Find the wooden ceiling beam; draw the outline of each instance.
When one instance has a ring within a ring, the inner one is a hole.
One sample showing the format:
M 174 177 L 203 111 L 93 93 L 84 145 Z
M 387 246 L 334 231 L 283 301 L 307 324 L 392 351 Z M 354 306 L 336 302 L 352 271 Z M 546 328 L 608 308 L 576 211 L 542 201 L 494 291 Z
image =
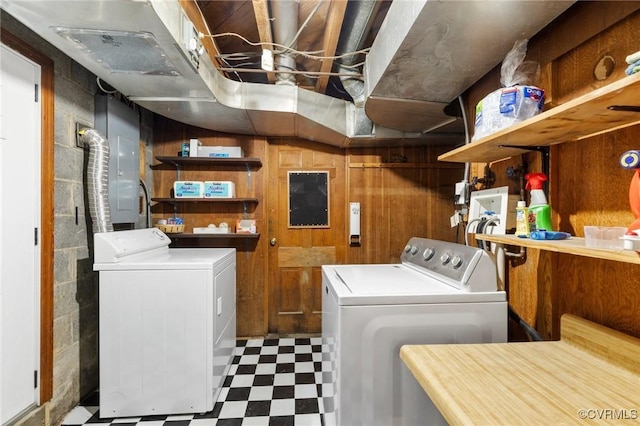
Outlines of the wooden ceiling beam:
M 323 56 L 330 57 L 335 55 L 346 10 L 348 1 L 346 0 L 330 0 L 329 11 L 328 11 L 323 43 Z M 317 79 L 315 90 L 319 93 L 325 93 L 329 79 L 329 75 L 324 75 Z M 332 70 L 334 59 L 321 59 L 320 72 L 324 72 L 328 73 Z
M 268 4 L 267 0 L 252 0 L 253 7 L 258 30 L 259 36 L 264 49 L 274 50 L 272 43 L 273 43 L 273 35 L 272 35 Z M 276 74 L 268 71 L 267 76 L 268 82 L 272 84 L 276 81 Z

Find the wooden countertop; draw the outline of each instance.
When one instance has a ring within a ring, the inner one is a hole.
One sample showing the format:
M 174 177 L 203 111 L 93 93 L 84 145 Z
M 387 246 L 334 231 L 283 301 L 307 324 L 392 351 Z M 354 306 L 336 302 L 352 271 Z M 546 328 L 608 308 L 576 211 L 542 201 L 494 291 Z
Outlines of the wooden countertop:
M 432 345 L 404 345 L 400 351 L 400 357 L 450 424 L 509 425 L 608 424 L 640 424 L 640 340 L 566 313 L 561 320 L 561 341 L 479 344 Z

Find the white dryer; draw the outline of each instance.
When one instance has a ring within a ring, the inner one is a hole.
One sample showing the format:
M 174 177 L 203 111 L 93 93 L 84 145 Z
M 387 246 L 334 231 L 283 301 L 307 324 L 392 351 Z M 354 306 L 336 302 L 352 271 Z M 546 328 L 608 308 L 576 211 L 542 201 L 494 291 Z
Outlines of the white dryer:
M 157 228 L 94 234 L 94 270 L 99 271 L 99 360 L 100 380 L 99 391 L 100 417 L 118 417 L 205 412 L 212 410 L 233 357 L 236 335 L 236 265 L 235 248 L 208 249 L 168 248 L 171 239 Z
M 443 418 L 399 358 L 400 347 L 405 344 L 437 344 L 503 342 L 507 340 L 507 304 L 505 291 L 497 291 L 497 270 L 492 258 L 483 250 L 458 244 L 413 237 L 402 252 L 400 264 L 347 265 L 326 265 L 322 267 L 323 279 L 322 322 L 323 356 L 322 370 L 323 374 L 322 395 L 325 424 L 347 426 L 368 425 L 424 425 L 447 424 Z

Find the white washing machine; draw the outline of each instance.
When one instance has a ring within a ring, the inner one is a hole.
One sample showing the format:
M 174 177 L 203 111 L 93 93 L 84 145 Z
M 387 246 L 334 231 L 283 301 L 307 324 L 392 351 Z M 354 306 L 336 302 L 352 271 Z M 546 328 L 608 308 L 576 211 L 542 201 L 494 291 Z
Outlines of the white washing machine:
M 236 257 L 234 248 L 207 249 L 169 248 L 170 238 L 157 228 L 94 234 L 94 270 L 99 271 L 99 344 L 100 382 L 99 389 L 100 417 L 123 417 L 159 414 L 199 413 L 212 410 L 233 357 L 236 339 Z
M 322 395 L 325 424 L 346 426 L 367 425 L 438 425 L 447 423 L 399 358 L 400 347 L 405 344 L 437 344 L 506 342 L 508 315 L 505 291 L 497 291 L 497 271 L 493 259 L 483 250 L 458 244 L 421 238 L 412 238 L 402 254 L 400 264 L 346 265 L 323 265 L 322 336 L 323 340 Z M 487 395 L 487 399 L 498 396 Z

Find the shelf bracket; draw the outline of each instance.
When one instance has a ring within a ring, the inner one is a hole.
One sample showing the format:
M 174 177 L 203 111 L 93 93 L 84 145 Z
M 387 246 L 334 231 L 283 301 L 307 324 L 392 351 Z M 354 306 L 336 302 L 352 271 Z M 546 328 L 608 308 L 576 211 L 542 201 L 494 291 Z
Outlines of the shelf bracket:
M 510 145 L 506 145 L 502 144 L 498 146 L 501 148 L 512 148 L 525 150 L 530 151 L 535 151 L 540 152 L 544 154 L 549 155 L 549 147 L 547 146 L 528 146 Z
M 176 180 L 182 180 L 180 179 L 181 173 L 181 165 L 179 162 L 167 160 L 162 161 L 166 164 L 169 164 L 175 167 L 176 169 Z
M 247 173 L 247 184 L 248 188 L 250 188 L 252 187 L 251 182 L 252 177 L 251 166 L 249 162 L 246 163 Z
M 512 266 L 517 266 L 525 263 L 526 261 L 526 247 L 520 245 L 520 249 L 519 253 L 511 252 L 505 248 L 505 256 L 510 259 Z
M 612 105 L 607 107 L 607 109 L 614 111 L 635 112 L 639 112 L 640 114 L 640 106 L 628 105 Z

